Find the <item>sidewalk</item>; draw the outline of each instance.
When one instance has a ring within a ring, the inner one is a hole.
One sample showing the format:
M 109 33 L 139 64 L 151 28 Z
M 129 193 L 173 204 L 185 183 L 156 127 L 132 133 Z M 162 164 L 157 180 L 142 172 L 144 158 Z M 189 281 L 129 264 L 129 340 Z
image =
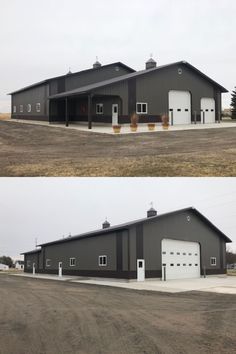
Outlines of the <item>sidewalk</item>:
M 116 287 L 131 289 L 136 290 L 153 291 L 173 293 L 177 293 L 191 291 L 198 291 L 219 293 L 230 294 L 236 294 L 236 276 L 210 276 L 206 278 L 192 279 L 170 280 L 165 282 L 160 280 L 154 279 L 156 280 L 149 279 L 143 282 L 121 280 L 97 278 L 90 278 L 71 276 L 66 276 L 58 277 L 58 275 L 53 275 L 37 274 L 35 275 L 27 273 L 21 274 L 12 274 L 12 275 L 38 279 L 44 279 L 62 281 L 66 281 L 74 283 Z
M 170 126 L 168 130 L 163 130 L 161 124 L 162 123 L 156 123 L 155 131 L 149 131 L 146 123 L 139 123 L 137 132 L 131 132 L 129 124 L 123 124 L 121 130 L 119 134 L 114 133 L 111 125 L 97 124 L 93 122 L 93 128 L 89 131 L 87 124 L 74 123 L 70 123 L 68 128 L 63 124 L 58 124 L 54 123 L 50 124 L 48 122 L 40 121 L 23 120 L 9 119 L 7 122 L 26 124 L 45 126 L 52 128 L 57 128 L 77 130 L 86 132 L 95 133 L 115 135 L 129 134 L 152 133 L 150 134 L 161 132 L 175 131 L 190 130 L 212 129 L 229 128 L 236 127 L 236 122 L 226 122 L 207 124 L 198 124 L 180 125 Z

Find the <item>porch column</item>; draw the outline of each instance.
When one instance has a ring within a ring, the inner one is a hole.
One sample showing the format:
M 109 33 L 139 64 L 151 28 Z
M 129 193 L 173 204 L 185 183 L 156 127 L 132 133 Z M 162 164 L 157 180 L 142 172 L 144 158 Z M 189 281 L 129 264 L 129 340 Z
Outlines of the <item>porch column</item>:
M 65 100 L 65 113 L 66 127 L 70 126 L 69 125 L 69 121 L 68 110 L 68 97 L 66 97 Z
M 92 96 L 90 93 L 88 96 L 88 129 L 92 129 Z

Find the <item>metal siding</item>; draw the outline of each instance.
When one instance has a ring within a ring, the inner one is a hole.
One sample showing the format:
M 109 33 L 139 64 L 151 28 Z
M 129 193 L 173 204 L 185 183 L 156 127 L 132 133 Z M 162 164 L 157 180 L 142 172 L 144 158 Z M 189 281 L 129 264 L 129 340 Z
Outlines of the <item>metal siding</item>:
M 128 73 L 130 73 L 130 71 L 122 67 L 119 67 L 119 71 L 116 71 L 116 64 L 115 66 L 107 67 L 102 67 L 98 70 L 91 70 L 90 72 L 80 73 L 76 74 L 78 75 L 72 75 L 74 76 L 69 75 L 66 77 L 65 86 L 66 91 L 72 90 L 90 84 L 98 82 L 103 81 L 124 75 Z
M 222 241 L 220 237 L 206 224 L 194 214 L 190 212 L 183 212 L 171 216 L 167 216 L 157 221 L 154 220 L 149 223 L 144 223 L 144 257 L 146 265 L 146 270 L 161 270 L 161 240 L 164 238 L 188 241 L 199 242 L 201 249 L 201 265 L 206 267 L 206 269 L 213 270 L 225 268 L 221 260 Z M 217 257 L 217 266 L 215 267 L 210 265 L 210 257 Z M 187 222 L 187 216 L 190 216 L 191 220 Z
M 51 266 L 45 269 L 52 270 L 58 268 L 58 262 L 63 262 L 63 269 L 68 270 L 112 270 L 116 270 L 117 261 L 116 254 L 116 233 L 114 233 L 102 236 L 78 240 L 67 242 L 69 243 L 56 244 L 42 247 L 45 251 L 45 259 L 51 259 Z M 107 261 L 108 263 L 106 267 L 100 267 L 98 264 L 98 255 L 107 255 Z M 76 258 L 76 266 L 72 267 L 69 264 L 69 258 Z
M 94 92 L 97 96 L 98 95 L 119 96 L 121 98 L 122 102 L 122 112 L 119 113 L 122 115 L 128 115 L 128 83 L 127 81 L 123 81 L 116 84 L 95 90 Z
M 48 90 L 49 90 L 48 85 L 43 85 L 12 95 L 12 108 L 15 104 L 17 109 L 15 114 L 14 114 L 12 109 L 12 118 L 27 119 L 34 117 L 39 119 L 44 118 L 48 118 L 47 100 Z M 41 107 L 41 108 L 40 112 L 36 112 L 36 103 L 40 103 Z M 31 112 L 27 112 L 27 104 L 31 104 Z M 20 105 L 23 105 L 23 113 L 21 112 L 20 111 Z
M 190 91 L 192 98 L 192 112 L 196 111 L 200 113 L 200 101 L 201 97 L 209 97 L 214 98 L 214 87 L 212 85 L 190 69 L 183 65 L 177 65 L 161 70 L 163 71 L 152 72 L 148 75 L 137 77 L 136 82 L 137 102 L 148 102 L 148 115 L 159 115 L 168 112 L 168 92 L 171 90 L 177 90 Z M 178 68 L 182 68 L 182 74 L 178 75 Z
M 136 227 L 136 255 L 137 259 L 143 259 L 143 224 L 138 224 Z
M 128 250 L 129 244 L 129 238 L 128 231 L 123 231 L 122 246 L 123 260 L 123 264 L 122 266 L 124 271 L 128 271 L 129 269 L 129 262 L 128 258 L 129 254 L 129 248 Z
M 122 246 L 123 240 L 123 236 L 122 232 L 117 232 L 116 235 L 116 244 L 117 260 L 117 268 L 116 266 L 117 271 L 122 271 L 123 269 L 123 251 Z
M 130 228 L 129 233 L 129 237 L 130 243 L 129 243 L 130 261 L 130 271 L 136 271 L 137 265 L 136 245 L 136 227 L 134 226 Z

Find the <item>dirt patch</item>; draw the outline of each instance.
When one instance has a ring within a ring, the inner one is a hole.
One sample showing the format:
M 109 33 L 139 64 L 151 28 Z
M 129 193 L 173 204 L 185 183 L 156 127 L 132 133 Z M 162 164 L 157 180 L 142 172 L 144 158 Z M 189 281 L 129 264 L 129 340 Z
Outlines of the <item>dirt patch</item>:
M 79 353 L 86 354 L 127 353 L 132 354 L 183 353 L 235 353 L 236 341 L 235 327 L 236 323 L 236 296 L 193 292 L 178 294 L 167 294 L 112 288 L 43 280 L 30 279 L 0 274 L 0 354 L 26 354 L 50 354 Z
M 9 120 L 11 116 L 11 114 L 9 113 L 0 113 L 0 120 L 4 120 L 2 121 L 6 120 Z
M 7 176 L 236 176 L 236 128 L 230 128 L 182 131 L 162 132 L 149 134 L 123 135 L 117 136 L 84 132 L 44 126 L 6 122 L 0 122 L 0 176 Z

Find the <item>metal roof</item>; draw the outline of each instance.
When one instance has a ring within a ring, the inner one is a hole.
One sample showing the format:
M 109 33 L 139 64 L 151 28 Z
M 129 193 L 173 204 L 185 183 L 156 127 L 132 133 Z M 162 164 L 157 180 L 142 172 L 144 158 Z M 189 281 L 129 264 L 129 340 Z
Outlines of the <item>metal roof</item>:
M 53 80 L 62 78 L 70 76 L 70 77 L 76 75 L 92 71 L 99 70 L 100 70 L 105 67 L 105 68 L 111 66 L 121 66 L 131 71 L 131 72 L 135 72 L 135 70 L 126 65 L 121 62 L 117 62 L 109 64 L 100 66 L 101 67 L 87 69 L 73 73 L 63 75 L 47 79 L 41 81 L 31 85 L 29 85 L 23 88 L 10 93 L 7 95 L 10 95 L 24 91 L 25 91 L 34 87 L 40 86 L 41 85 L 46 84 Z
M 202 214 L 196 209 L 192 207 L 188 207 L 188 208 L 181 209 L 157 215 L 158 216 L 148 217 L 144 218 L 125 223 L 109 227 L 110 228 L 96 230 L 94 231 L 83 233 L 78 235 L 72 236 L 41 244 L 38 246 L 45 246 L 49 245 L 62 243 L 69 242 L 80 239 L 102 235 L 112 233 L 116 231 L 128 229 L 131 226 L 141 223 L 146 222 L 144 223 L 149 222 L 153 220 L 157 220 L 167 216 L 178 214 L 178 213 L 186 211 L 192 211 L 198 216 L 223 238 L 224 238 L 226 242 L 232 242 L 229 238 L 212 223 Z M 36 251 L 27 252 L 23 253 L 25 254 L 37 252 L 39 250 L 34 250 Z
M 28 254 L 32 254 L 36 253 L 41 252 L 41 248 L 37 248 L 39 249 L 36 249 L 26 252 L 21 253 L 21 255 Z
M 144 75 L 147 75 L 153 72 L 162 70 L 163 69 L 173 66 L 178 65 L 184 65 L 194 71 L 209 82 L 216 86 L 220 88 L 221 92 L 227 92 L 229 91 L 210 78 L 193 66 L 185 61 L 178 61 L 180 62 L 175 62 L 170 64 L 159 66 L 151 69 L 147 69 L 132 73 L 123 75 L 121 76 L 96 83 L 88 85 L 69 91 L 50 96 L 49 99 L 57 99 L 67 97 L 75 96 L 87 93 L 89 93 L 97 89 L 107 86 L 134 78 Z

